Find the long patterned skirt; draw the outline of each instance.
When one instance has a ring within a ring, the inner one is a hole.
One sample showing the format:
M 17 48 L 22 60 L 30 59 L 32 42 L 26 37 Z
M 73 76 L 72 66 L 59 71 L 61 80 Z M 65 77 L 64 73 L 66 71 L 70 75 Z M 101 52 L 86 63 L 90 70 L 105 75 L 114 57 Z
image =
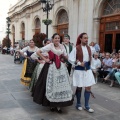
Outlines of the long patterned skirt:
M 21 84 L 26 85 L 24 86 L 29 86 L 31 81 L 31 77 L 33 72 L 36 65 L 36 63 L 31 61 L 30 59 L 25 59 L 22 70 L 21 79 Z
M 31 92 L 33 92 L 34 88 L 39 76 L 42 69 L 44 65 L 45 64 L 42 64 L 38 63 L 34 70 L 33 74 L 32 75 L 31 82 L 29 87 Z
M 37 82 L 35 86 L 35 88 L 33 94 L 33 101 L 37 103 L 37 104 L 41 104 L 43 106 L 60 107 L 64 107 L 72 105 L 73 103 L 71 87 L 69 81 L 66 79 L 63 78 L 65 77 L 60 74 L 58 74 L 62 77 L 56 77 L 59 79 L 54 79 L 55 75 L 54 77 L 55 74 L 60 72 L 61 74 L 61 71 L 54 72 L 52 69 L 53 69 L 52 65 L 51 65 L 47 63 L 46 62 L 42 69 Z M 60 89 L 60 85 L 64 85 L 62 84 L 65 83 L 65 86 L 62 86 Z M 68 72 L 66 68 L 64 72 L 66 71 L 68 75 Z M 52 77 L 53 77 L 53 79 L 48 79 Z M 48 90 L 50 86 L 51 86 L 50 90 Z M 54 81 L 55 83 L 55 84 L 51 82 Z M 51 95 L 51 99 L 49 95 L 51 94 Z M 52 88 L 55 90 L 53 91 L 52 90 Z M 51 91 L 53 92 L 50 93 L 50 91 Z M 64 76 L 66 74 L 65 72 Z M 50 85 L 49 83 L 50 81 Z M 62 90 L 63 88 L 63 92 Z M 51 74 L 52 73 L 54 74 Z M 57 80 L 59 81 L 56 81 Z M 59 84 L 56 84 L 57 83 Z

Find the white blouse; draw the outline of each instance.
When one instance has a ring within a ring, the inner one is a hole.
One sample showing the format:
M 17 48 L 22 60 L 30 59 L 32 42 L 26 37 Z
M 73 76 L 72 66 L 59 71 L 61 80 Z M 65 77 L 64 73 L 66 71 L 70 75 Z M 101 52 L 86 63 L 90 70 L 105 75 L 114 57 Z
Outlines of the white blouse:
M 75 47 L 69 55 L 68 59 L 71 64 L 75 65 L 76 59 L 76 49 Z M 82 46 L 83 56 L 83 60 L 84 62 L 88 62 L 90 59 L 89 58 L 89 54 L 86 46 Z M 80 64 L 82 63 L 80 62 L 79 62 Z
M 60 48 L 59 50 L 56 49 L 53 43 L 51 43 L 39 49 L 44 53 L 45 52 L 47 52 L 52 51 L 53 53 L 59 56 L 63 54 L 64 56 L 68 56 L 67 55 L 66 51 L 63 45 L 61 44 L 59 44 Z
M 39 56 L 38 56 L 36 52 L 34 52 L 31 56 L 31 57 L 33 60 L 37 60 Z M 45 57 L 49 57 L 48 53 L 46 52 L 41 54 Z
M 27 51 L 32 52 L 36 52 L 39 48 L 35 46 L 35 47 L 36 48 L 32 49 L 28 46 L 19 51 L 23 53 Z

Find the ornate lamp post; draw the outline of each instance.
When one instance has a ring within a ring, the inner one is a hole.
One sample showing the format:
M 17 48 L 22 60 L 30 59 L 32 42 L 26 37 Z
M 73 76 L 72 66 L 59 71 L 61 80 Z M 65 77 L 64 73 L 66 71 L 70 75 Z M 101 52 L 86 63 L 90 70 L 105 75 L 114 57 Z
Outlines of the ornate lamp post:
M 9 17 L 5 18 L 7 19 L 7 29 L 6 33 L 7 33 L 8 42 L 7 51 L 10 47 L 10 43 L 9 34 L 11 33 L 10 30 L 10 23 L 11 21 Z
M 46 26 L 46 34 L 48 38 L 48 24 L 49 26 L 52 22 L 53 21 L 48 19 L 48 15 L 48 14 L 51 9 L 52 11 L 52 9 L 54 5 L 54 0 L 41 0 L 39 1 L 43 4 L 42 5 L 43 12 L 47 12 L 47 19 L 45 20 L 43 20 L 43 21 Z

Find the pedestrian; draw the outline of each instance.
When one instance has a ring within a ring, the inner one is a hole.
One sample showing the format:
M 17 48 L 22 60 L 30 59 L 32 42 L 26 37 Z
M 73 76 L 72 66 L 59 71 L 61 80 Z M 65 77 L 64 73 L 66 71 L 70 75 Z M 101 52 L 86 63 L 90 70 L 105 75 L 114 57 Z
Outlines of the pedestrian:
M 98 43 L 95 43 L 94 47 L 96 52 L 100 53 L 100 47 Z
M 82 87 L 85 87 L 84 95 L 85 99 L 85 110 L 86 110 L 91 113 L 95 111 L 91 108 L 90 108 L 89 104 L 90 94 L 93 95 L 91 91 L 91 86 L 95 84 L 95 80 L 91 69 L 90 67 L 92 56 L 91 50 L 89 46 L 87 45 L 88 43 L 88 37 L 87 33 L 81 33 L 78 37 L 77 41 L 76 46 L 72 51 L 69 56 L 69 60 L 74 66 L 75 64 L 75 67 L 73 75 L 73 86 L 76 87 L 76 94 L 75 92 L 77 99 L 76 109 L 80 110 L 84 109 L 82 108 L 81 99 Z
M 24 86 L 29 86 L 29 85 L 31 81 L 31 77 L 35 67 L 36 63 L 35 61 L 30 58 L 31 55 L 38 50 L 38 47 L 36 47 L 34 41 L 32 40 L 29 41 L 29 46 L 26 47 L 21 50 L 20 51 L 21 55 L 25 57 L 26 58 L 24 62 L 21 76 L 21 84 L 26 85 Z
M 69 106 L 73 104 L 72 95 L 72 90 L 71 86 L 68 72 L 66 67 L 64 63 L 63 62 L 64 59 L 67 58 L 67 54 L 63 45 L 61 44 L 60 43 L 60 38 L 59 34 L 55 33 L 52 37 L 52 43 L 49 44 L 37 51 L 37 55 L 39 56 L 46 62 L 41 72 L 37 82 L 35 86 L 35 89 L 33 94 L 33 98 L 34 102 L 35 102 L 42 105 L 43 106 L 49 106 L 51 111 L 55 111 L 55 109 L 58 113 L 62 113 L 61 107 L 64 107 Z M 45 53 L 43 52 L 48 52 L 49 56 L 49 59 L 47 59 L 40 53 Z
M 93 42 L 90 43 L 90 48 L 93 56 L 96 51 L 94 45 L 95 47 L 95 43 Z
M 73 46 L 70 42 L 70 36 L 67 34 L 65 34 L 64 37 L 63 45 L 64 45 L 67 55 L 69 56 L 69 55 L 73 48 Z M 69 74 L 70 76 L 72 65 L 71 64 L 67 59 L 66 64 Z

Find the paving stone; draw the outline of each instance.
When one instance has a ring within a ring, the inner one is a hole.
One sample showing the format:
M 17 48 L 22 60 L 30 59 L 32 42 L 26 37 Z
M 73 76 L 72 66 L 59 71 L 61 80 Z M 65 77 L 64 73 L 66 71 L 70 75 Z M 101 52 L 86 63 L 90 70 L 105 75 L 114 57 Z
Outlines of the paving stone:
M 5 87 L 2 83 L 1 81 L 0 83 L 0 89 L 5 89 Z
M 111 100 L 107 98 L 100 95 L 96 94 L 96 99 L 93 99 L 92 102 L 95 103 L 96 103 L 101 106 L 113 112 L 117 112 L 120 111 L 120 104 L 119 104 L 113 100 Z
M 34 105 L 36 105 L 35 101 L 34 103 L 31 96 L 31 98 L 29 99 L 21 99 L 17 100 L 19 104 L 23 107 Z
M 36 115 L 31 117 L 32 120 L 64 120 L 59 116 L 57 115 L 59 114 L 54 113 L 50 113 L 48 114 Z M 67 120 L 67 119 L 66 118 L 66 120 Z
M 12 86 L 19 85 L 16 80 L 6 80 L 2 82 L 4 83 L 3 84 L 6 86 Z
M 7 88 L 2 88 L 4 89 L 0 89 L 0 94 L 4 94 L 9 92 L 5 89 Z
M 36 105 L 28 106 L 24 106 L 23 109 L 29 113 L 31 115 L 41 114 L 48 113 L 50 112 L 50 108 L 48 107 L 44 107 L 37 104 Z
M 10 120 L 8 119 L 13 120 L 19 120 L 17 119 L 27 118 L 28 117 L 29 119 L 30 116 L 24 109 L 20 108 L 12 108 L 10 109 L 6 109 L 0 110 L 0 120 Z M 1 117 L 3 118 L 5 119 L 1 119 Z
M 4 109 L 13 108 L 17 108 L 20 107 L 16 104 L 18 103 L 16 103 L 12 100 L 8 100 L 10 101 L 0 101 L 0 109 Z
M 9 86 L 7 87 L 10 92 L 19 92 L 28 91 L 27 88 L 23 87 L 25 86 L 19 85 L 15 85 L 13 86 Z
M 109 115 L 105 115 L 97 117 L 95 118 L 98 120 L 120 120 L 120 116 L 118 116 L 114 114 L 107 114 Z
M 5 101 L 14 100 L 14 99 L 11 94 L 0 94 L 0 102 L 3 101 Z
M 28 90 L 27 92 L 16 92 L 12 93 L 13 97 L 17 100 L 22 99 L 28 99 L 28 98 L 32 99 L 31 94 Z
M 97 104 L 91 104 L 91 108 L 93 108 L 95 110 L 94 113 L 90 114 L 92 113 L 88 114 L 93 117 L 103 115 L 113 113 L 107 109 L 106 109 L 103 107 Z
M 66 120 L 77 120 L 90 118 L 92 117 L 84 110 L 82 111 L 75 110 L 77 109 L 71 110 L 73 109 L 68 109 L 64 108 L 67 110 L 63 110 L 63 114 L 59 116 L 62 116 L 60 117 Z

